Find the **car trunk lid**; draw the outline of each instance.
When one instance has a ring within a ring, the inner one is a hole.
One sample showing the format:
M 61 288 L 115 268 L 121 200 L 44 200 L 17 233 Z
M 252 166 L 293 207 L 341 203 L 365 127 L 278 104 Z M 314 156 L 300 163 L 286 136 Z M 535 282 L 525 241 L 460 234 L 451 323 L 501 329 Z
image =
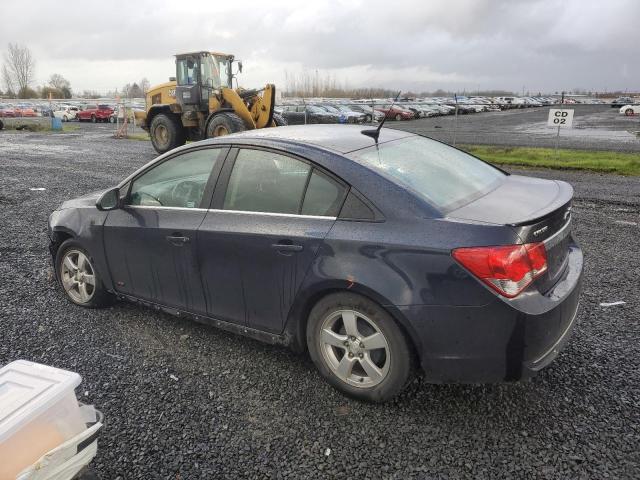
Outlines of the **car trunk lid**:
M 547 271 L 536 280 L 535 284 L 542 293 L 546 292 L 557 282 L 566 267 L 571 236 L 571 205 L 574 189 L 566 182 L 540 179 L 515 175 L 511 175 L 497 188 L 480 198 L 447 214 L 448 218 L 491 224 L 507 225 L 514 229 L 523 243 L 531 243 L 544 242 L 547 255 Z

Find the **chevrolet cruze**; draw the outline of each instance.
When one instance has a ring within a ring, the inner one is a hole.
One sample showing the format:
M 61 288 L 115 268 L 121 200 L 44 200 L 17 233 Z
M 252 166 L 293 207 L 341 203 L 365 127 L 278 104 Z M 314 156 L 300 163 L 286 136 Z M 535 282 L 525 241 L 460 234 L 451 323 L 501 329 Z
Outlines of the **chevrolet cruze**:
M 492 382 L 525 379 L 549 364 L 567 341 L 576 320 L 584 256 L 571 235 L 572 186 L 563 182 L 511 175 L 464 152 L 419 135 L 383 128 L 377 136 L 359 126 L 316 125 L 270 128 L 193 143 L 164 154 L 110 189 L 65 202 L 51 215 L 49 223 L 50 247 L 59 284 L 72 302 L 83 307 L 100 307 L 115 299 L 127 299 L 268 342 L 308 351 L 323 378 L 344 393 L 364 400 L 385 401 L 400 392 L 416 371 L 421 370 L 428 382 Z

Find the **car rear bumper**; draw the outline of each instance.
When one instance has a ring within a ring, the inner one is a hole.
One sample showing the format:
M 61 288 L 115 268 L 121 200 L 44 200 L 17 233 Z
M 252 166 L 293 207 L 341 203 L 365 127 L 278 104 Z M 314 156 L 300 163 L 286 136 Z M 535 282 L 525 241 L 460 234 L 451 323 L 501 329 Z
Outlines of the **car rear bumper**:
M 434 383 L 491 383 L 505 381 L 514 381 L 530 377 L 550 364 L 566 344 L 575 326 L 581 287 L 583 260 L 582 251 L 574 244 L 570 250 L 568 264 L 563 276 L 550 291 L 543 295 L 536 291 L 523 294 L 514 301 L 498 298 L 485 306 L 420 306 L 398 307 L 410 323 L 417 337 L 420 360 L 427 381 Z

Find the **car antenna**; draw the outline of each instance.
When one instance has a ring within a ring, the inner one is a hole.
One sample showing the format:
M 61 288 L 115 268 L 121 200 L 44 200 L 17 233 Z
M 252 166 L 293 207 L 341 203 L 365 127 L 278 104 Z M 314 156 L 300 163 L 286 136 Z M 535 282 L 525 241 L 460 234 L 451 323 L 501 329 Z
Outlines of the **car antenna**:
M 377 146 L 380 132 L 387 118 L 387 114 L 385 113 L 384 117 L 376 129 L 372 129 L 362 130 L 361 133 L 374 139 Z M 399 91 L 396 96 L 390 107 L 391 109 L 398 99 L 402 91 Z

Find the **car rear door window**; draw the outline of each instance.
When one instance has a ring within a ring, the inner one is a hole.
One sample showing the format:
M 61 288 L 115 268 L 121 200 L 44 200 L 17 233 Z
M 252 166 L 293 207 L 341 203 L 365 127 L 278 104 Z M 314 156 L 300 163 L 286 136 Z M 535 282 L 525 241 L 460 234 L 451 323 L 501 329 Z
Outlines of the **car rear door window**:
M 170 159 L 149 170 L 134 180 L 131 189 L 129 205 L 138 206 L 175 207 L 180 208 L 197 208 L 201 205 L 205 188 L 212 170 L 220 155 L 220 149 L 202 149 L 184 153 Z
M 346 189 L 343 185 L 316 169 L 314 169 L 308 184 L 301 212 L 303 215 L 326 216 L 336 217 L 344 199 Z
M 311 168 L 309 164 L 293 158 L 272 152 L 260 150 L 242 149 L 238 152 L 228 184 L 224 201 L 223 208 L 227 210 L 289 214 L 298 214 L 300 209 L 303 195 Z

